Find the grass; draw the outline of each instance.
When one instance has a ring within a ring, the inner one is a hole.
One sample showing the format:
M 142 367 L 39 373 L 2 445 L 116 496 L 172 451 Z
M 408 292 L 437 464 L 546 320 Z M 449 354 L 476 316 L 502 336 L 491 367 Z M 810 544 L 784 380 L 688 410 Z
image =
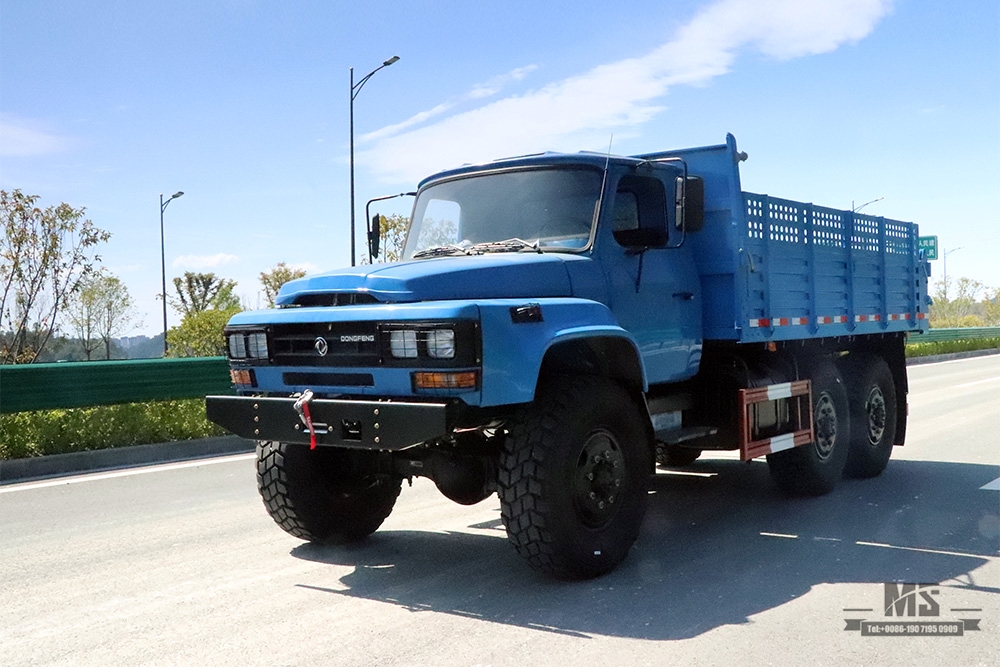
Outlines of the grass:
M 905 353 L 907 358 L 971 351 L 991 349 L 1000 349 L 1000 338 L 990 338 L 986 339 L 978 339 L 914 343 L 906 344 Z
M 207 421 L 203 399 L 189 399 L 70 409 L 50 410 L 0 415 L 0 460 L 13 459 L 206 437 L 226 434 L 223 429 Z

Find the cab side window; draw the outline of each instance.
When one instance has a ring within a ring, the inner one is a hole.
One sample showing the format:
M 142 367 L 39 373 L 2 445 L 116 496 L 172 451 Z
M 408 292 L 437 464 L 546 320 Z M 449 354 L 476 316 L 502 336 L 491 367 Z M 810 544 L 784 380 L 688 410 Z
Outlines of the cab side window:
M 615 203 L 612 217 L 613 235 L 620 245 L 628 247 L 646 246 L 657 247 L 665 245 L 667 241 L 666 193 L 662 182 L 656 178 L 632 176 L 626 176 L 620 180 L 615 197 Z

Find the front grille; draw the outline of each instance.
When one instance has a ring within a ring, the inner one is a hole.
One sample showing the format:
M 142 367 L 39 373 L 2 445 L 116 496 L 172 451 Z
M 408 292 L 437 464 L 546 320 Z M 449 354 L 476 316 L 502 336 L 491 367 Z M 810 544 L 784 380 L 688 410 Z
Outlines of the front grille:
M 271 359 L 276 365 L 291 366 L 369 367 L 378 366 L 379 358 L 378 333 L 375 322 L 348 322 L 344 323 L 323 323 L 279 324 L 272 326 L 271 339 Z M 325 349 L 326 354 L 320 354 Z

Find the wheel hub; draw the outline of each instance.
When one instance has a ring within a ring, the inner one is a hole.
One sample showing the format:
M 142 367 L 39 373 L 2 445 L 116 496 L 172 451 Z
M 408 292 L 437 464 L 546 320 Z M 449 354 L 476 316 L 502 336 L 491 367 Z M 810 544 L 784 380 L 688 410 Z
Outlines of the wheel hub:
M 876 385 L 873 386 L 866 402 L 865 408 L 868 418 L 868 436 L 869 444 L 874 447 L 880 444 L 884 434 L 887 418 L 887 411 L 885 399 L 880 387 Z
M 586 439 L 578 460 L 574 483 L 574 504 L 579 515 L 585 525 L 592 528 L 597 528 L 607 523 L 614 514 L 625 480 L 626 473 L 623 453 L 615 437 L 605 430 L 599 430 L 590 434 Z
M 830 457 L 836 444 L 837 428 L 837 422 L 836 407 L 829 393 L 822 393 L 815 406 L 814 420 L 816 431 L 815 447 L 820 459 L 825 460 Z

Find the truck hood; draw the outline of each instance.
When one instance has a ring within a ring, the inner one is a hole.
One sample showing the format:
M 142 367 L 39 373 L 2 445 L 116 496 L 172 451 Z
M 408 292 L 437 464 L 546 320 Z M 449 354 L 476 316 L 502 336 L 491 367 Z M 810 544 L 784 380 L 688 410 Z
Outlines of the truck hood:
M 412 302 L 429 300 L 566 297 L 573 296 L 566 263 L 570 261 L 590 261 L 587 257 L 562 253 L 520 253 L 489 254 L 465 257 L 444 257 L 340 269 L 291 281 L 281 287 L 275 305 L 292 305 L 306 296 L 319 297 L 326 295 L 366 294 L 381 302 Z

